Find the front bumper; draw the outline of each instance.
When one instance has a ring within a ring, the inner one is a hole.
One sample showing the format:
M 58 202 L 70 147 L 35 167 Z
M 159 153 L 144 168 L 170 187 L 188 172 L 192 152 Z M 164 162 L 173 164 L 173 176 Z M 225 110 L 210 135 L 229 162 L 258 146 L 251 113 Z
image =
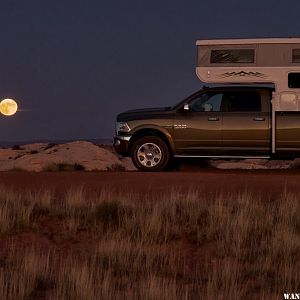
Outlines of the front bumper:
M 119 135 L 115 137 L 114 136 L 114 141 L 113 145 L 115 150 L 117 153 L 122 155 L 123 156 L 128 156 L 129 154 L 129 143 L 131 136 L 129 135 Z

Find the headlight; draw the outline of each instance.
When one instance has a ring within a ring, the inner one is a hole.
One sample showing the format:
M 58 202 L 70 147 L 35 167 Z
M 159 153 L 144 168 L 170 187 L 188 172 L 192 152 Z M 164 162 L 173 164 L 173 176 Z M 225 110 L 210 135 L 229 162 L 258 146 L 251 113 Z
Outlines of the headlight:
M 130 129 L 129 125 L 125 122 L 117 122 L 116 125 L 116 131 L 118 135 L 118 132 L 129 132 L 130 130 Z

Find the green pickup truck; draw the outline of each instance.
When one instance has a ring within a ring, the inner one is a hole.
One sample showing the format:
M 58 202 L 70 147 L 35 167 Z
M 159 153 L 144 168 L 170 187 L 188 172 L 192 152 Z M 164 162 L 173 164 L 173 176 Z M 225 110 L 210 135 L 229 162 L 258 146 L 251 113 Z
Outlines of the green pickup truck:
M 272 118 L 272 107 L 271 103 L 273 88 L 258 86 L 224 86 L 220 87 L 204 88 L 172 107 L 148 109 L 133 110 L 118 114 L 116 122 L 116 135 L 114 139 L 114 149 L 123 156 L 131 156 L 133 163 L 141 171 L 161 171 L 167 168 L 171 159 L 180 157 L 203 158 L 269 158 L 273 157 L 292 158 L 300 156 L 300 111 L 276 111 L 276 153 L 272 152 L 271 134 Z

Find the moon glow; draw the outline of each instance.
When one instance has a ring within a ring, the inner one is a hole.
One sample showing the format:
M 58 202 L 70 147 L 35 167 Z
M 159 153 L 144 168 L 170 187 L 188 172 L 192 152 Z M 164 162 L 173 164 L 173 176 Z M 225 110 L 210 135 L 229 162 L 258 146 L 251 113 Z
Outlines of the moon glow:
M 18 110 L 18 106 L 16 102 L 12 99 L 5 99 L 0 102 L 0 113 L 6 116 L 10 116 L 14 115 L 17 111 Z

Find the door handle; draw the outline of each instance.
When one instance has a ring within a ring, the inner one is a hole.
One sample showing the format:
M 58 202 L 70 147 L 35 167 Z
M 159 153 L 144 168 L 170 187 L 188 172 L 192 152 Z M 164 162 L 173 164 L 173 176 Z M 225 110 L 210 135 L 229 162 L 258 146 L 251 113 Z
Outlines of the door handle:
M 219 121 L 219 117 L 208 117 L 208 121 Z
M 265 121 L 265 118 L 263 117 L 256 117 L 252 120 L 257 121 Z

